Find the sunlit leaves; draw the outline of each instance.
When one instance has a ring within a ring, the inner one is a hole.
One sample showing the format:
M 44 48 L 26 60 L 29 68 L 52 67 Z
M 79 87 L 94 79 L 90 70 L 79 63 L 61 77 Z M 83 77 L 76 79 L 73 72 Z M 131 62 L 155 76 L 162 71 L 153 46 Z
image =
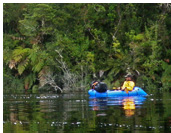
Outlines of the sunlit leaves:
M 113 48 L 116 53 L 120 53 L 121 52 L 120 47 L 120 42 L 115 38 L 114 37 Z

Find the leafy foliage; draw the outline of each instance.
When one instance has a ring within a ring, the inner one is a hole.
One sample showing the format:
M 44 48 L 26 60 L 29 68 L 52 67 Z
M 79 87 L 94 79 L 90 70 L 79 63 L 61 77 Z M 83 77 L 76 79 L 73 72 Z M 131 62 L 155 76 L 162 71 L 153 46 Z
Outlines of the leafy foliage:
M 49 73 L 53 75 L 58 75 L 58 84 L 65 84 L 62 80 L 65 75 L 60 67 L 60 63 L 56 60 L 62 57 L 62 61 L 65 62 L 71 75 L 81 75 L 81 81 L 76 85 L 87 86 L 90 81 L 95 76 L 101 80 L 105 79 L 105 82 L 110 86 L 121 84 L 124 74 L 131 73 L 138 77 L 137 81 L 143 80 L 140 85 L 140 86 L 149 79 L 149 84 L 153 83 L 166 88 L 170 86 L 170 65 L 171 49 L 170 45 L 171 41 L 169 40 L 171 23 L 170 22 L 170 9 L 164 4 L 134 4 L 130 3 L 126 4 L 118 4 L 114 3 L 110 4 L 97 4 L 99 3 L 91 4 L 80 3 L 76 4 L 43 3 L 15 4 L 5 3 L 3 8 L 4 16 L 3 27 L 4 25 L 3 57 L 5 70 L 9 72 L 6 75 L 7 79 L 12 76 L 22 81 L 26 89 L 32 88 L 35 84 L 42 86 L 44 81 L 41 79 Z M 105 71 L 102 77 L 98 76 L 100 71 Z M 55 50 L 62 51 L 61 55 L 57 54 Z

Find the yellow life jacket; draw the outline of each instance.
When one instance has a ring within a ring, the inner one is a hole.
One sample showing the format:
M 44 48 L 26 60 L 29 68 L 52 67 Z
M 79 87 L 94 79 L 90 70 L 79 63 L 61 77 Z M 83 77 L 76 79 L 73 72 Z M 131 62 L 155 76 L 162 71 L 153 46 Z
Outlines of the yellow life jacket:
M 136 84 L 132 81 L 125 81 L 122 87 L 122 89 L 126 88 L 128 91 L 132 91 L 135 85 Z

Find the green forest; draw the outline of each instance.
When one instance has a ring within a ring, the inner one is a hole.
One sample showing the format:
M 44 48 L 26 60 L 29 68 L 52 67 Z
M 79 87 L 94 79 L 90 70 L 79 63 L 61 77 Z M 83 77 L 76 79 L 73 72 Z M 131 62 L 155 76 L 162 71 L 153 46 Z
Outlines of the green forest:
M 109 89 L 115 86 L 120 86 L 124 80 L 124 76 L 128 73 L 133 75 L 137 85 L 150 91 L 162 90 L 167 91 L 171 88 L 171 4 L 163 3 L 155 3 L 151 4 L 147 3 L 100 3 L 77 3 L 73 4 L 51 3 L 4 3 L 3 6 L 3 87 L 5 92 L 18 92 L 26 90 L 35 92 L 39 90 L 55 90 L 59 92 L 72 91 L 87 90 L 91 81 L 95 78 L 106 83 Z

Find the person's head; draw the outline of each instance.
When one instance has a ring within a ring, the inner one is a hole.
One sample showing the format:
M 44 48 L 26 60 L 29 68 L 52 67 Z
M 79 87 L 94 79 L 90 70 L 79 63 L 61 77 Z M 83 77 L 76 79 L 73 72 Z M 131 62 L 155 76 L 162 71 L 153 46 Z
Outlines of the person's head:
M 126 81 L 131 81 L 132 79 L 132 75 L 126 75 L 125 78 Z

